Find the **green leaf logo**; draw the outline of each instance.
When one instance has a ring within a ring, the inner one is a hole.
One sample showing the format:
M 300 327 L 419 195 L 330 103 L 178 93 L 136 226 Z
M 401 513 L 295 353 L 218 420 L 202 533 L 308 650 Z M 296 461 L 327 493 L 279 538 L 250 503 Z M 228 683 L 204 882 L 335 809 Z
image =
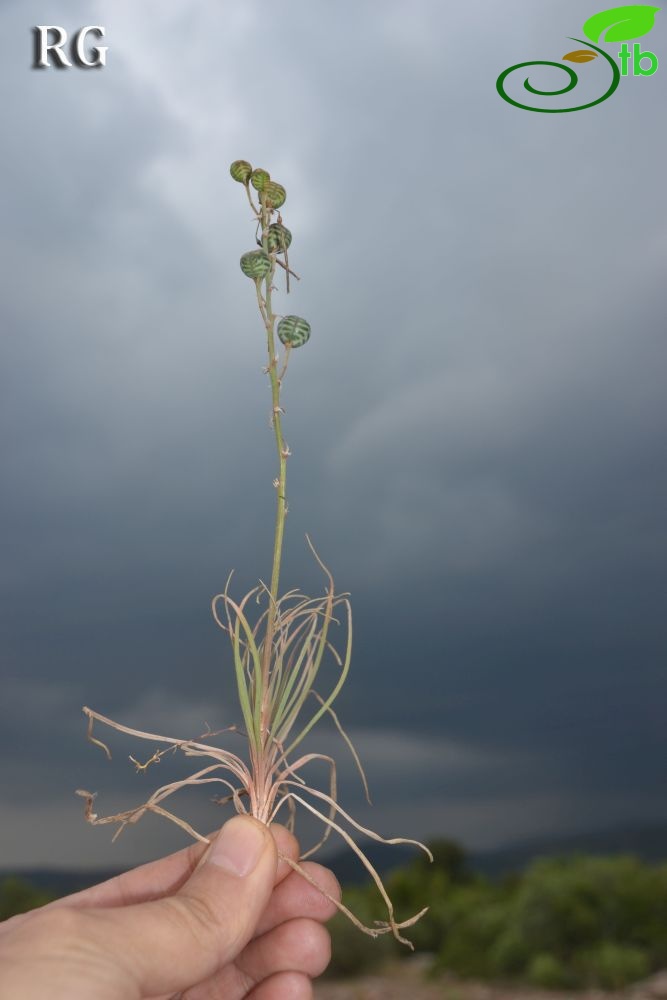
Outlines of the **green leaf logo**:
M 584 34 L 593 42 L 603 41 L 608 43 L 625 41 L 637 38 L 647 34 L 651 31 L 654 25 L 655 15 L 662 8 L 646 5 L 627 5 L 613 8 L 600 12 L 587 20 L 583 27 Z

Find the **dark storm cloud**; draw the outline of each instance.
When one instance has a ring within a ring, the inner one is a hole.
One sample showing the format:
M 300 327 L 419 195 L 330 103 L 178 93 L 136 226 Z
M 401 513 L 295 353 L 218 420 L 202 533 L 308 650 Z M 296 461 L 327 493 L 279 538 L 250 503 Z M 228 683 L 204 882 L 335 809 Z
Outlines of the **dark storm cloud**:
M 228 647 L 210 619 L 209 601 L 234 566 L 237 594 L 267 574 L 272 532 L 273 462 L 261 338 L 250 292 L 235 263 L 253 244 L 253 223 L 226 166 L 239 155 L 266 166 L 288 186 L 285 220 L 294 233 L 292 262 L 299 275 L 288 306 L 313 322 L 313 340 L 292 360 L 285 387 L 286 435 L 292 449 L 285 584 L 319 592 L 323 582 L 302 539 L 307 530 L 355 607 L 355 658 L 340 710 L 367 759 L 377 807 L 364 820 L 385 829 L 410 806 L 418 836 L 448 830 L 475 842 L 490 828 L 500 840 L 526 832 L 663 816 L 660 764 L 664 696 L 665 438 L 664 145 L 658 81 L 628 79 L 607 104 L 574 116 L 528 115 L 501 103 L 493 86 L 501 68 L 527 58 L 556 58 L 582 23 L 581 4 L 477 6 L 453 14 L 435 2 L 307 4 L 182 5 L 151 2 L 113 5 L 8 4 L 0 17 L 4 34 L 18 40 L 1 72 L 15 98 L 3 106 L 1 349 L 3 684 L 0 725 L 4 857 L 29 860 L 40 848 L 22 832 L 48 814 L 58 832 L 60 859 L 104 859 L 107 842 L 82 829 L 73 787 L 95 785 L 121 808 L 137 787 L 122 746 L 109 768 L 83 740 L 82 703 L 150 729 L 185 735 L 234 719 Z M 98 22 L 107 25 L 110 58 L 104 72 L 32 73 L 19 46 L 33 23 Z M 125 862 L 152 848 L 143 832 L 121 849 Z M 350 767 L 343 765 L 346 791 L 363 812 Z M 270 39 L 272 60 L 261 58 L 261 39 Z M 651 43 L 659 51 L 664 34 L 657 22 Z

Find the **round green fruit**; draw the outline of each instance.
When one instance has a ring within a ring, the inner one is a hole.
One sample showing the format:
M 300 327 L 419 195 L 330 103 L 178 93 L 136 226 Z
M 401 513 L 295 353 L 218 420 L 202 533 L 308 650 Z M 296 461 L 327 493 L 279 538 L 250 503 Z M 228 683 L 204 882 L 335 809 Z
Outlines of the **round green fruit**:
M 292 239 L 292 235 L 289 229 L 280 223 L 274 223 L 269 226 L 267 237 L 269 251 L 279 253 L 284 251 L 290 246 Z
M 311 328 L 309 323 L 305 319 L 293 315 L 289 315 L 282 318 L 278 323 L 277 330 L 279 338 L 285 346 L 295 348 L 301 346 L 307 342 L 310 337 Z
M 286 199 L 286 192 L 284 187 L 277 182 L 269 180 L 263 190 L 266 201 L 270 203 L 273 208 L 278 208 L 282 206 Z
M 250 182 L 257 191 L 262 192 L 270 181 L 270 176 L 268 172 L 260 168 L 256 168 L 252 173 L 250 177 Z
M 248 161 L 242 160 L 235 160 L 230 167 L 230 174 L 234 180 L 240 183 L 247 184 L 252 172 L 252 166 Z
M 265 276 L 271 270 L 271 261 L 268 255 L 262 250 L 256 250 L 245 253 L 240 260 L 240 266 L 244 274 L 249 277 L 255 279 L 259 279 Z

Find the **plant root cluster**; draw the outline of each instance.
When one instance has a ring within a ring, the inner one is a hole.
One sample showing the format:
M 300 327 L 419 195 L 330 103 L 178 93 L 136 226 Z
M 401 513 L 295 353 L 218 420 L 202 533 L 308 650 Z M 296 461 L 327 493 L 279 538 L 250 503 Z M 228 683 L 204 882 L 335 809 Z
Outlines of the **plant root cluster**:
M 160 762 L 166 754 L 178 753 L 211 761 L 188 777 L 160 785 L 141 806 L 103 818 L 94 811 L 95 794 L 82 790 L 76 792 L 85 799 L 85 819 L 93 825 L 117 824 L 113 840 L 129 825 L 139 821 L 147 813 L 155 813 L 173 822 L 195 840 L 208 844 L 209 840 L 162 803 L 181 789 L 194 786 L 222 785 L 225 792 L 214 800 L 220 804 L 233 804 L 238 814 L 249 814 L 269 825 L 286 809 L 286 827 L 293 831 L 298 806 L 322 822 L 324 829 L 320 840 L 300 856 L 299 861 L 309 858 L 325 843 L 332 831 L 338 834 L 369 872 L 387 908 L 387 919 L 366 927 L 343 903 L 331 897 L 297 861 L 283 859 L 298 873 L 316 887 L 363 932 L 373 937 L 390 932 L 399 942 L 413 947 L 400 931 L 414 924 L 427 909 L 399 923 L 379 873 L 355 841 L 349 828 L 384 844 L 411 844 L 423 849 L 432 861 L 428 847 L 414 840 L 384 837 L 360 824 L 338 804 L 336 766 L 333 757 L 317 753 L 294 753 L 315 724 L 327 714 L 352 753 L 370 803 L 365 774 L 353 744 L 341 726 L 332 706 L 346 679 L 351 657 L 351 608 L 347 594 L 335 595 L 333 578 L 310 545 L 328 580 L 325 596 L 313 599 L 293 590 L 274 602 L 266 585 L 255 587 L 237 604 L 228 593 L 229 578 L 224 591 L 212 600 L 214 620 L 230 637 L 245 730 L 233 726 L 214 732 L 208 729 L 194 740 L 171 737 L 130 728 L 84 706 L 88 724 L 87 738 L 112 758 L 108 746 L 93 734 L 95 722 L 157 746 L 145 763 L 129 757 L 139 773 Z M 247 736 L 249 763 L 230 749 L 212 745 L 211 740 L 224 733 Z M 321 696 L 314 686 L 326 653 L 332 659 L 337 676 L 328 697 Z M 330 625 L 341 625 L 333 612 L 342 608 L 347 624 L 346 654 L 342 657 L 329 639 Z M 328 792 L 308 784 L 301 772 L 310 763 L 321 762 L 328 768 Z M 251 626 L 247 610 L 253 597 L 258 604 L 263 594 L 269 595 L 269 605 Z M 273 626 L 271 647 L 266 647 L 263 632 L 270 612 Z

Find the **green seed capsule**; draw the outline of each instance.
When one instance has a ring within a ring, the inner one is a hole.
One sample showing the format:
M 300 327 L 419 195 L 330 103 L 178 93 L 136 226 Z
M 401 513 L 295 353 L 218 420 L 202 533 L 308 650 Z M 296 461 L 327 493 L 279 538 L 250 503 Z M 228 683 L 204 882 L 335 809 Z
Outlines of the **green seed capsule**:
M 262 250 L 255 250 L 244 254 L 240 260 L 240 266 L 244 274 L 250 278 L 257 279 L 264 277 L 270 271 L 271 265 L 271 261 L 267 254 Z
M 277 330 L 279 338 L 285 346 L 296 348 L 306 343 L 310 337 L 311 328 L 309 323 L 304 319 L 295 315 L 290 315 L 282 318 L 278 323 Z
M 252 173 L 250 178 L 250 182 L 257 191 L 262 192 L 270 181 L 270 176 L 268 172 L 260 168 L 256 168 Z
M 269 226 L 267 236 L 269 252 L 282 252 L 290 246 L 292 239 L 292 234 L 285 226 L 279 223 L 274 223 Z
M 278 208 L 282 206 L 286 199 L 286 192 L 284 187 L 277 182 L 269 180 L 264 189 L 265 200 L 270 203 L 273 208 Z
M 252 167 L 250 163 L 244 160 L 235 160 L 230 167 L 230 174 L 234 180 L 240 183 L 247 184 L 252 172 Z

